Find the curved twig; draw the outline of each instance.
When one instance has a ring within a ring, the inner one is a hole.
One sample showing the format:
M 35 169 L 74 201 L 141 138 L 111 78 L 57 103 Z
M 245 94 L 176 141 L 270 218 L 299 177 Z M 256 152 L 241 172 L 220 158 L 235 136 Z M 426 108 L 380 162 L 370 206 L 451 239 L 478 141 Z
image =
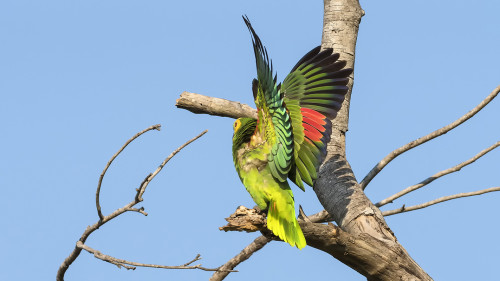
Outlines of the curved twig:
M 122 259 L 118 259 L 108 255 L 103 254 L 99 251 L 92 248 L 84 244 L 79 240 L 76 245 L 78 248 L 83 249 L 92 254 L 97 258 L 115 265 L 119 267 L 124 267 L 127 269 L 135 270 L 137 266 L 138 267 L 146 267 L 166 269 L 199 269 L 205 271 L 216 271 L 220 268 L 206 268 L 200 265 L 202 264 L 194 265 L 189 265 L 196 261 L 201 260 L 200 253 L 192 260 L 182 265 L 178 266 L 168 266 L 152 264 L 146 264 L 128 261 Z
M 500 140 L 491 146 L 483 150 L 473 157 L 464 162 L 461 163 L 455 166 L 437 173 L 430 177 L 415 185 L 413 185 L 375 204 L 375 206 L 380 207 L 392 202 L 396 199 L 401 197 L 426 185 L 441 177 L 451 173 L 456 172 L 460 170 L 464 167 L 472 163 L 497 147 L 500 146 Z
M 384 216 L 388 216 L 396 214 L 401 213 L 407 212 L 420 209 L 436 204 L 450 200 L 466 197 L 478 195 L 491 192 L 500 191 L 500 187 L 494 187 L 486 189 L 472 192 L 465 193 L 461 193 L 453 195 L 441 197 L 437 199 L 421 204 L 408 207 L 404 205 L 400 208 L 392 210 L 386 211 L 381 212 Z
M 136 198 L 139 202 L 143 200 L 142 197 L 145 191 L 147 186 L 154 178 L 163 168 L 170 160 L 170 159 L 183 149 L 185 147 L 199 138 L 209 131 L 208 130 L 204 130 L 204 131 L 195 137 L 185 143 L 172 152 L 159 166 L 155 171 L 147 176 L 141 185 L 137 193 Z
M 143 208 L 137 209 L 133 207 L 142 201 L 142 196 L 144 193 L 148 184 L 161 170 L 168 161 L 183 148 L 187 145 L 199 138 L 207 132 L 207 129 L 197 136 L 187 142 L 181 146 L 169 155 L 160 165 L 155 171 L 147 176 L 143 181 L 138 189 L 134 200 L 129 203 L 123 207 L 116 210 L 109 215 L 105 216 L 93 225 L 87 227 L 83 233 L 79 240 L 82 244 L 85 243 L 86 239 L 96 230 L 107 222 L 124 213 L 130 211 L 138 212 L 138 210 L 143 210 L 140 213 L 146 214 Z M 56 277 L 56 281 L 63 281 L 65 273 L 69 267 L 76 259 L 83 250 L 76 245 L 72 252 L 63 262 L 59 268 Z
M 103 179 L 108 169 L 117 156 L 133 141 L 140 136 L 145 133 L 151 130 L 156 130 L 160 131 L 161 127 L 161 125 L 160 124 L 156 124 L 136 134 L 125 143 L 111 158 L 108 162 L 100 176 L 96 192 L 96 207 L 98 215 L 100 220 L 103 220 L 104 217 L 101 210 L 100 201 L 100 191 Z
M 500 86 L 498 86 L 479 104 L 474 108 L 470 111 L 455 121 L 425 136 L 419 138 L 391 152 L 378 163 L 372 169 L 363 179 L 360 184 L 361 188 L 364 190 L 371 180 L 389 163 L 398 156 L 403 153 L 409 150 L 426 142 L 444 134 L 455 128 L 466 121 L 472 117 L 486 106 L 490 102 L 497 96 L 500 91 Z

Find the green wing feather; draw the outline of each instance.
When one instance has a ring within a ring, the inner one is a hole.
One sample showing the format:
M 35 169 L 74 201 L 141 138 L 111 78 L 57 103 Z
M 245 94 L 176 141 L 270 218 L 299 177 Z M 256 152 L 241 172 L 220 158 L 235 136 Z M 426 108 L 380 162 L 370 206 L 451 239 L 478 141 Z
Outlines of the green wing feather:
M 289 75 L 284 80 L 281 90 L 284 96 L 284 101 L 289 111 L 292 123 L 294 142 L 294 162 L 288 177 L 304 190 L 303 181 L 311 186 L 317 177 L 317 171 L 326 155 L 326 145 L 330 139 L 332 125 L 330 119 L 334 118 L 340 108 L 348 90 L 347 84 L 353 69 L 345 69 L 346 62 L 338 60 L 339 54 L 333 53 L 332 49 L 321 51 L 319 45 L 305 55 L 293 68 Z
M 255 101 L 258 111 L 258 116 L 259 120 L 257 125 L 259 130 L 264 133 L 266 140 L 272 145 L 268 160 L 272 174 L 279 182 L 285 182 L 292 165 L 294 143 L 292 127 L 292 122 L 285 106 L 279 87 L 276 83 L 276 76 L 273 77 L 273 69 L 266 50 L 250 23 L 247 17 L 243 18 L 252 36 L 252 41 L 256 60 L 257 74 L 257 79 L 253 83 L 253 89 Z
M 295 212 L 293 195 L 287 181 L 288 177 L 304 190 L 303 182 L 312 186 L 314 181 L 318 177 L 317 171 L 326 154 L 326 144 L 329 140 L 331 131 L 331 122 L 328 118 L 334 118 L 342 103 L 347 90 L 348 77 L 353 70 L 345 69 L 345 62 L 338 61 L 339 55 L 333 54 L 331 49 L 321 52 L 319 47 L 314 49 L 303 57 L 284 80 L 283 85 L 277 85 L 273 69 L 266 50 L 251 25 L 247 17 L 243 18 L 251 34 L 257 69 L 257 78 L 253 82 L 252 87 L 258 112 L 258 120 L 247 118 L 240 118 L 235 123 L 235 131 L 233 137 L 233 159 L 240 178 L 255 202 L 263 209 L 268 209 L 267 227 L 276 235 L 293 246 L 303 248 L 306 244 L 305 238 L 295 217 Z

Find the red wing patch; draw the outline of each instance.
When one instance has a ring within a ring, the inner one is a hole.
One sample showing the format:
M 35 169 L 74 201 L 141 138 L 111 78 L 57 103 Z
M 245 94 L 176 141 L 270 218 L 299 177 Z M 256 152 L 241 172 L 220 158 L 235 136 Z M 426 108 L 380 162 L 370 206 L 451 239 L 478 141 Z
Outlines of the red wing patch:
M 309 139 L 314 142 L 320 142 L 326 130 L 324 126 L 328 123 L 325 120 L 326 116 L 312 109 L 306 108 L 301 108 L 301 112 L 303 119 L 302 126 L 303 124 L 305 136 Z

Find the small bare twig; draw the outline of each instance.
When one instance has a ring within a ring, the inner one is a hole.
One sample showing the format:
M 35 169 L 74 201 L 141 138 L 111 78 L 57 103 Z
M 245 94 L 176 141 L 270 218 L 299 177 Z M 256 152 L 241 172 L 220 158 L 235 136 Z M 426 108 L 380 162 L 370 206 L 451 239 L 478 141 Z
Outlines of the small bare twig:
M 394 159 L 401 154 L 409 150 L 446 133 L 460 125 L 472 117 L 486 106 L 490 102 L 497 96 L 500 91 L 500 86 L 498 86 L 478 105 L 470 111 L 455 121 L 425 136 L 419 138 L 395 150 L 390 153 L 378 163 L 372 169 L 363 179 L 360 184 L 361 188 L 364 190 L 371 180 L 388 164 Z
M 473 157 L 455 166 L 445 170 L 439 172 L 417 184 L 409 187 L 375 204 L 378 208 L 392 202 L 396 199 L 401 197 L 426 185 L 441 177 L 454 172 L 460 171 L 464 167 L 474 162 L 480 158 L 500 145 L 500 140 L 491 146 L 483 150 L 479 153 Z
M 212 281 L 219 281 L 224 279 L 229 273 L 234 271 L 233 269 L 238 265 L 246 260 L 250 258 L 251 255 L 261 249 L 271 241 L 271 239 L 264 236 L 260 236 L 247 246 L 238 254 L 223 265 L 219 269 L 219 270 L 214 273 L 209 280 Z
M 203 135 L 208 131 L 206 130 L 201 133 L 178 148 L 167 157 L 154 172 L 148 175 L 143 181 L 138 189 L 134 200 L 127 204 L 123 207 L 116 210 L 110 214 L 99 219 L 99 221 L 92 225 L 86 228 L 79 240 L 83 245 L 87 238 L 96 230 L 109 221 L 122 214 L 128 211 L 136 211 L 141 213 L 147 215 L 142 207 L 138 209 L 132 207 L 143 201 L 142 196 L 144 193 L 148 184 L 161 170 L 168 161 L 183 148 Z M 59 268 L 56 277 L 56 281 L 63 281 L 65 273 L 71 264 L 74 262 L 81 252 L 82 248 L 75 246 L 72 252 L 63 262 Z M 134 136 L 127 144 L 136 138 Z
M 99 251 L 92 248 L 84 244 L 80 241 L 77 241 L 76 247 L 83 249 L 92 254 L 97 258 L 115 265 L 119 267 L 124 267 L 127 269 L 135 270 L 137 266 L 138 267 L 146 267 L 166 269 L 198 269 L 206 271 L 216 271 L 220 268 L 206 268 L 200 265 L 202 264 L 194 265 L 189 265 L 201 259 L 199 254 L 192 260 L 189 262 L 179 266 L 168 266 L 152 264 L 146 264 L 128 261 L 122 259 L 118 259 L 108 255 L 103 254 Z
M 140 207 L 142 208 L 129 208 L 125 210 L 128 211 L 137 212 L 143 214 L 145 216 L 149 215 L 148 214 L 148 213 L 144 211 L 144 207 Z
M 316 223 L 320 223 L 329 222 L 333 221 L 333 219 L 329 213 L 325 210 L 323 210 L 315 214 L 311 215 L 308 216 L 308 219 L 312 221 L 310 222 Z
M 184 266 L 188 266 L 193 263 L 199 260 L 201 260 L 201 255 L 199 254 L 197 254 L 195 258 L 192 260 L 182 265 Z
M 172 152 L 159 166 L 155 171 L 146 177 L 146 178 L 141 185 L 140 189 L 138 191 L 136 199 L 140 201 L 142 201 L 142 195 L 143 195 L 145 191 L 147 186 L 154 178 L 163 168 L 170 160 L 173 157 L 185 147 L 199 138 L 209 131 L 205 130 L 197 136 L 188 141 Z
M 453 195 L 441 197 L 437 199 L 421 204 L 408 207 L 404 205 L 400 208 L 392 210 L 382 212 L 383 216 L 388 216 L 396 214 L 401 213 L 407 212 L 420 209 L 436 204 L 450 200 L 460 198 L 478 195 L 491 192 L 500 191 L 500 187 L 494 187 L 486 189 L 472 192 L 465 193 L 461 193 Z
M 98 214 L 100 220 L 103 220 L 104 217 L 101 211 L 100 201 L 99 196 L 100 198 L 100 191 L 103 179 L 108 169 L 117 156 L 133 141 L 140 136 L 145 133 L 151 130 L 156 130 L 160 131 L 161 127 L 161 125 L 160 124 L 156 124 L 136 134 L 125 143 L 111 158 L 108 162 L 104 169 L 99 178 L 99 180 L 96 193 L 96 207 Z

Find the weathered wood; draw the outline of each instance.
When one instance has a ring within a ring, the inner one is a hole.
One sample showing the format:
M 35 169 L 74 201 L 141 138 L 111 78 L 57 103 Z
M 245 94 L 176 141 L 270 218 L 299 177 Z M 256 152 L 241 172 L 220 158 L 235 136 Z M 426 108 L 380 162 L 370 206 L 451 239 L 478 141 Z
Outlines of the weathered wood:
M 299 223 L 306 239 L 307 245 L 327 253 L 341 262 L 367 277 L 368 280 L 431 280 L 429 279 L 422 279 L 418 265 L 414 264 L 410 257 L 404 254 L 398 246 L 388 247 L 386 243 L 375 238 L 368 234 L 358 235 L 353 235 L 330 223 L 326 224 L 317 223 L 306 217 L 302 220 L 299 216 Z M 221 227 L 220 230 L 231 231 L 244 231 L 248 232 L 261 231 L 267 241 L 280 240 L 266 228 L 265 220 L 266 220 L 265 214 L 254 209 L 249 209 L 243 206 L 239 206 L 236 211 L 227 218 L 228 225 Z
M 206 114 L 232 118 L 249 117 L 257 118 L 256 108 L 254 109 L 248 105 L 219 98 L 208 97 L 203 95 L 187 92 L 183 92 L 176 101 L 176 107 L 185 109 L 196 114 Z
M 369 280 L 432 280 L 430 276 L 414 261 L 400 244 L 386 223 L 380 211 L 366 196 L 355 177 L 346 157 L 345 150 L 345 134 L 348 128 L 350 98 L 354 76 L 352 74 L 349 90 L 342 108 L 334 119 L 331 140 L 328 144 L 328 155 L 313 189 L 322 205 L 338 225 L 325 225 L 303 220 L 299 221 L 308 245 L 328 253 L 366 277 Z M 357 0 L 324 0 L 324 19 L 322 48 L 332 48 L 341 54 L 341 59 L 346 60 L 348 67 L 354 67 L 355 49 L 359 24 L 364 13 Z M 189 111 L 236 118 L 251 115 L 252 111 L 241 110 L 249 106 L 233 102 L 198 95 L 194 96 L 190 95 Z M 233 217 L 239 220 L 226 229 L 237 230 L 245 230 L 239 227 L 249 228 L 253 231 L 263 225 L 250 226 L 251 222 L 245 223 L 241 213 Z M 185 104 L 179 107 L 179 100 L 187 100 L 184 92 L 178 101 L 177 107 L 186 108 Z M 256 213 L 252 215 L 254 222 Z

